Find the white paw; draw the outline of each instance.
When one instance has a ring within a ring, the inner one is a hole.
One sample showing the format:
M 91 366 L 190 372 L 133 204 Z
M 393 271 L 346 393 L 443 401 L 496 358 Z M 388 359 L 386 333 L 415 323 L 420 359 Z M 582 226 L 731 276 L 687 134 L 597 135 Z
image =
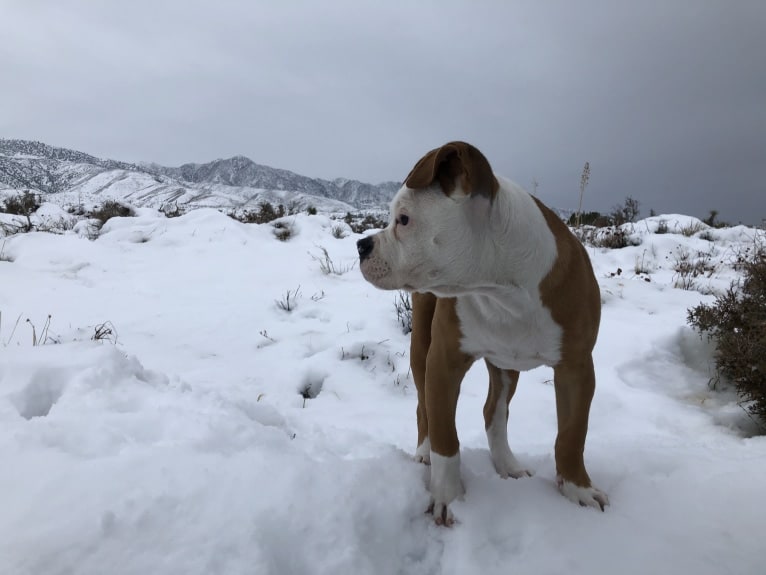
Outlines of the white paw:
M 498 474 L 504 479 L 510 477 L 515 478 L 530 477 L 534 474 L 531 470 L 525 469 L 515 457 L 509 449 L 507 451 L 498 453 L 496 452 L 491 454 L 494 466 Z
M 584 507 L 593 507 L 604 511 L 604 508 L 609 505 L 609 500 L 607 495 L 602 491 L 594 487 L 582 487 L 577 485 L 558 476 L 557 479 L 557 484 L 561 493 L 570 500 Z
M 455 524 L 455 519 L 447 504 L 445 503 L 437 503 L 432 501 L 427 510 L 426 513 L 433 515 L 435 524 L 439 526 L 451 527 Z
M 431 461 L 430 456 L 431 450 L 430 441 L 427 436 L 422 443 L 417 447 L 415 454 L 415 461 L 429 465 L 430 465 Z
M 431 473 L 430 490 L 432 497 L 432 502 L 428 510 L 432 514 L 437 525 L 451 526 L 455 520 L 448 506 L 455 499 L 463 495 L 465 491 L 460 475 L 460 453 L 447 457 L 431 452 Z

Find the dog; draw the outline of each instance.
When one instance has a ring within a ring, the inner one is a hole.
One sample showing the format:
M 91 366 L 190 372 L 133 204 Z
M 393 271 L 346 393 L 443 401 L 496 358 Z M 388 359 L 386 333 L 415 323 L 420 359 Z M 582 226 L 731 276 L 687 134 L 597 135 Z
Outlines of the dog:
M 591 401 L 596 388 L 592 352 L 598 335 L 601 307 L 599 287 L 586 250 L 557 215 L 536 198 L 494 172 L 485 156 L 472 145 L 457 140 L 430 151 L 418 161 L 391 202 L 388 227 L 357 242 L 361 273 L 370 284 L 385 290 L 406 290 L 412 293 L 411 367 L 417 391 L 417 460 L 430 465 L 430 510 L 437 524 L 449 526 L 455 522 L 449 504 L 464 493 L 460 472 L 460 452 L 455 417 L 461 381 L 471 365 L 482 357 L 489 372 L 489 390 L 483 412 L 491 459 L 499 476 L 517 478 L 533 475 L 514 457 L 507 440 L 508 405 L 516 389 L 520 372 L 544 365 L 553 367 L 558 429 L 555 450 L 558 489 L 565 497 L 581 505 L 603 509 L 610 503 L 606 494 L 592 485 L 583 458 Z

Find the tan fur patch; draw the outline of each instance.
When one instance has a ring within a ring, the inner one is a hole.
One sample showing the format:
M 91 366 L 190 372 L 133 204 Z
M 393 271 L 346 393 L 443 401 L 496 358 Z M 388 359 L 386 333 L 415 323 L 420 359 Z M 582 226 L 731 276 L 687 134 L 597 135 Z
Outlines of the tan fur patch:
M 551 271 L 540 284 L 540 293 L 543 304 L 549 309 L 555 322 L 563 328 L 562 347 L 562 361 L 572 357 L 580 357 L 591 352 L 595 344 L 600 320 L 601 306 L 599 286 L 595 278 L 590 260 L 584 247 L 555 213 L 544 205 L 540 200 L 533 196 L 556 240 L 557 258 Z

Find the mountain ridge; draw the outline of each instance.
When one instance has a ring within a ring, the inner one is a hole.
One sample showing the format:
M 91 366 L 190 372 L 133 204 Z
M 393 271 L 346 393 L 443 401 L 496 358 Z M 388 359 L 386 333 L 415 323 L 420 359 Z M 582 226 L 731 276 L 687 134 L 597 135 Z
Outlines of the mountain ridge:
M 0 139 L 0 183 L 12 189 L 30 189 L 41 193 L 86 196 L 106 196 L 155 208 L 170 202 L 202 207 L 244 208 L 263 201 L 308 205 L 317 202 L 317 208 L 332 212 L 347 209 L 385 209 L 401 184 L 397 182 L 368 183 L 342 178 L 328 180 L 307 177 L 288 170 L 262 165 L 242 155 L 218 159 L 205 163 L 187 163 L 175 168 L 153 163 L 138 164 L 96 157 L 80 151 L 58 147 L 32 140 Z

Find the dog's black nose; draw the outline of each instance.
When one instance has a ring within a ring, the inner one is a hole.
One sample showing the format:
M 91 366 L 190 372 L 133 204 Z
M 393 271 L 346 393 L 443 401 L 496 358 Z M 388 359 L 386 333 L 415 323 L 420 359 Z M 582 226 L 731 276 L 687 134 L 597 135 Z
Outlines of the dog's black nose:
M 367 236 L 357 242 L 357 248 L 360 260 L 360 262 L 365 260 L 372 253 L 374 246 L 374 241 L 372 236 Z

